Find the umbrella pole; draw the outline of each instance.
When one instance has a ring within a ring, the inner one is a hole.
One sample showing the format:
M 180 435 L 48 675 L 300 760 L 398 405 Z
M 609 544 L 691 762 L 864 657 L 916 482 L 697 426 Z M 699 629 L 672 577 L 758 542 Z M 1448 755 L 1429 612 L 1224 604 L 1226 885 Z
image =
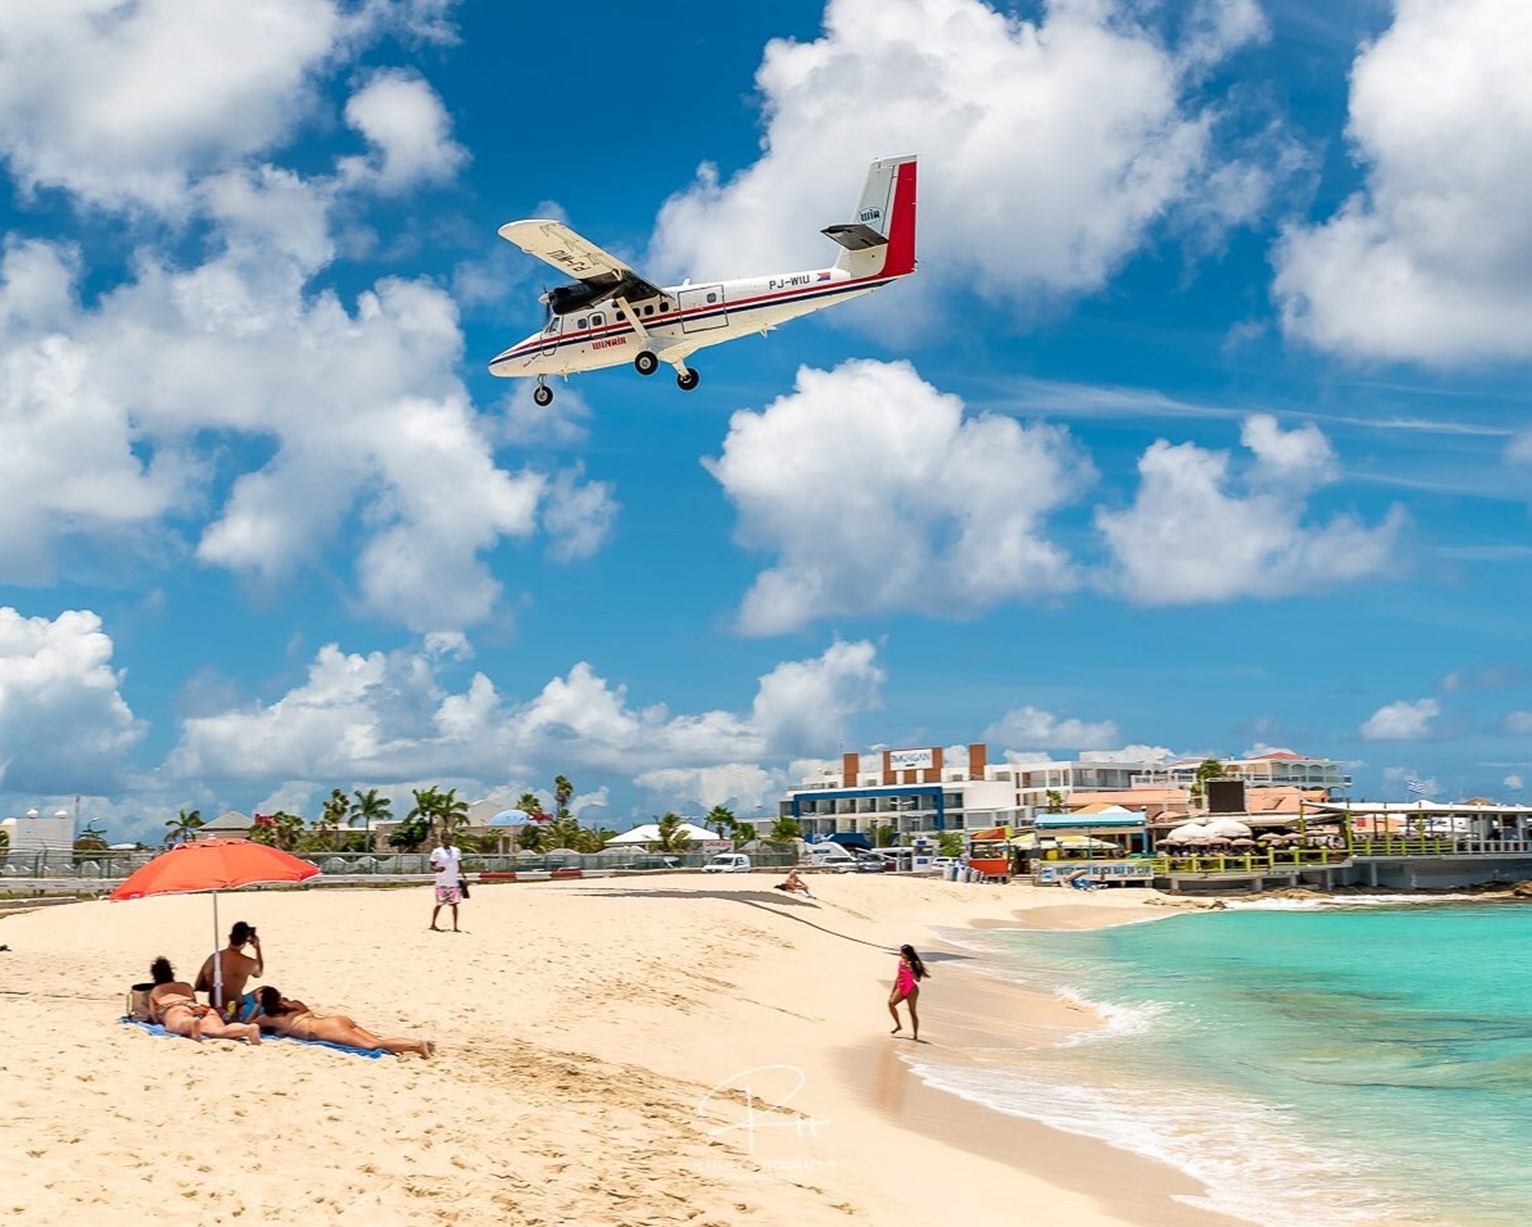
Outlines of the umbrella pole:
M 213 902 L 213 918 L 215 937 L 215 942 L 213 958 L 213 1004 L 221 1013 L 223 1005 L 221 966 L 221 960 L 219 952 L 218 893 L 215 889 L 212 894 Z

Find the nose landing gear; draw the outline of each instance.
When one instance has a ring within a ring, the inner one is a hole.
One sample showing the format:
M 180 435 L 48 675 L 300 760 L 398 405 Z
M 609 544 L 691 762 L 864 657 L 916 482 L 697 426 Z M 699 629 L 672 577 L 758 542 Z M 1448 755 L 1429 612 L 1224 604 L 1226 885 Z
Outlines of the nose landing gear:
M 539 376 L 533 394 L 534 403 L 540 407 L 545 407 L 552 403 L 554 396 L 553 390 L 547 386 L 543 377 Z
M 684 391 L 694 390 L 700 382 L 700 376 L 696 369 L 684 368 L 678 369 L 676 379 L 677 387 Z

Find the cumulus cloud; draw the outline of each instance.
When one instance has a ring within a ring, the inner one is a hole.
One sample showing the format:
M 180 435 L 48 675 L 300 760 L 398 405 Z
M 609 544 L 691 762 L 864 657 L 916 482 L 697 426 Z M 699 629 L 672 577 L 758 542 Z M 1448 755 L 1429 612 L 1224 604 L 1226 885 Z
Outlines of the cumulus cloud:
M 1068 553 L 1041 535 L 1042 519 L 1093 479 L 1093 471 L 1062 429 L 987 414 L 967 416 L 959 399 L 930 387 L 907 362 L 850 361 L 831 371 L 800 369 L 794 390 L 760 411 L 734 413 L 721 457 L 704 462 L 739 512 L 738 541 L 776 555 L 776 563 L 757 577 L 742 604 L 738 623 L 749 634 L 775 634 L 827 616 L 913 610 L 936 616 L 973 616 L 1007 599 L 1068 591 L 1077 581 Z
M 1251 596 L 1273 598 L 1377 573 L 1391 566 L 1405 515 L 1396 505 L 1375 528 L 1343 513 L 1319 524 L 1308 522 L 1308 498 L 1315 490 L 1335 480 L 1338 471 L 1329 443 L 1312 423 L 1285 433 L 1270 416 L 1257 414 L 1245 420 L 1241 440 L 1253 457 L 1239 474 L 1232 473 L 1230 453 L 1159 440 L 1139 460 L 1140 485 L 1132 506 L 1119 512 L 1099 507 L 1094 520 L 1114 556 L 1116 566 L 1104 581 L 1133 600 L 1149 604 L 1187 604 Z
M 1361 51 L 1353 65 L 1348 130 L 1358 160 L 1367 167 L 1367 184 L 1325 222 L 1291 229 L 1277 248 L 1275 290 L 1287 332 L 1324 348 L 1357 357 L 1443 362 L 1489 357 L 1520 357 L 1532 352 L 1532 183 L 1522 170 L 1532 156 L 1532 82 L 1521 50 L 1532 40 L 1532 8 L 1518 0 L 1396 0 L 1393 26 Z
M 178 214 L 193 179 L 272 149 L 315 104 L 314 79 L 323 67 L 375 39 L 386 28 L 403 25 L 418 35 L 441 36 L 445 31 L 443 0 L 268 0 L 235 6 L 218 0 L 72 0 L 68 3 L 37 4 L 13 0 L 3 6 L 4 42 L 0 47 L 0 150 L 22 190 L 60 187 L 91 203 L 115 207 L 132 204 Z
M 1437 700 L 1430 698 L 1416 700 L 1401 700 L 1382 706 L 1360 726 L 1359 732 L 1363 739 L 1371 741 L 1396 740 L 1422 740 L 1432 736 L 1431 721 L 1440 715 L 1441 709 Z
M 1504 665 L 1492 665 L 1473 669 L 1462 669 L 1454 670 L 1443 676 L 1439 684 L 1442 690 L 1453 693 L 1491 689 L 1521 684 L 1527 677 L 1529 672 L 1523 667 Z
M 882 156 L 919 153 L 922 277 L 904 291 L 904 311 L 920 283 L 974 287 L 991 300 L 1015 303 L 1096 289 L 1142 242 L 1151 224 L 1181 204 L 1208 220 L 1248 209 L 1263 193 L 1260 173 L 1228 174 L 1213 150 L 1214 107 L 1189 104 L 1190 86 L 1239 46 L 1264 36 L 1265 28 L 1253 0 L 1205 0 L 1187 22 L 1179 49 L 1137 22 L 1146 7 L 1116 0 L 1050 0 L 1038 22 L 1007 15 L 978 0 L 828 0 L 822 37 L 808 43 L 778 38 L 767 45 L 756 79 L 766 122 L 761 159 L 726 182 L 706 164 L 692 186 L 666 203 L 658 221 L 650 256 L 662 273 L 741 272 L 740 251 L 763 269 L 805 267 L 826 261 L 820 227 L 849 217 L 867 163 Z
M 0 770 L 0 781 L 7 793 L 93 793 L 110 791 L 120 781 L 127 752 L 142 739 L 145 729 L 133 715 L 121 693 L 121 674 L 111 666 L 114 646 L 95 612 L 66 611 L 53 618 L 24 616 L 11 606 L 0 607 Z
M 14 443 L 0 457 L 0 476 L 8 478 L 8 516 L 0 531 L 0 578 L 33 582 L 47 580 L 60 546 L 75 540 L 159 538 L 173 513 L 206 505 L 216 462 L 235 477 L 195 542 L 196 558 L 269 587 L 313 566 L 336 544 L 351 546 L 359 607 L 421 630 L 461 628 L 494 615 L 502 590 L 483 560 L 502 540 L 530 538 L 544 522 L 555 557 L 584 557 L 601 546 L 616 508 L 608 485 L 581 481 L 577 472 L 507 471 L 496 462 L 498 422 L 477 412 L 458 372 L 464 346 L 456 305 L 428 280 L 381 279 L 350 303 L 312 285 L 334 257 L 330 217 L 343 189 L 335 179 L 309 179 L 264 166 L 228 172 L 203 180 L 194 196 L 213 229 L 214 252 L 188 268 L 148 249 L 139 252 L 134 277 L 86 305 L 78 292 L 84 272 L 74 250 L 56 244 L 10 241 L 0 261 L 0 431 Z
M 1524 786 L 1523 776 L 1514 773 L 1506 775 L 1502 782 L 1505 788 L 1515 791 L 1520 791 Z
M 983 741 L 1006 747 L 1020 747 L 1098 749 L 1113 745 L 1118 737 L 1118 726 L 1111 720 L 1091 723 L 1072 718 L 1062 718 L 1029 704 L 1009 710 L 999 721 L 987 726 L 982 735 Z
M 451 138 L 451 122 L 443 104 L 429 84 L 411 73 L 394 70 L 380 73 L 350 98 L 345 109 L 346 123 L 362 134 L 373 148 L 373 157 L 342 160 L 340 167 L 341 176 L 388 194 L 397 193 L 419 185 L 449 181 L 467 158 L 467 152 Z
M 584 661 L 549 681 L 536 696 L 523 702 L 501 694 L 485 674 L 477 672 L 464 690 L 451 691 L 439 682 L 440 656 L 427 651 L 352 654 L 330 644 L 318 652 L 303 683 L 271 702 L 256 702 L 181 720 L 181 738 L 166 760 L 166 771 L 177 779 L 320 781 L 361 778 L 381 783 L 444 777 L 497 781 L 510 772 L 534 779 L 552 770 L 592 769 L 637 774 L 667 768 L 713 767 L 787 756 L 814 738 L 835 738 L 857 712 L 876 705 L 883 676 L 871 644 L 835 642 L 816 659 L 784 662 L 762 676 L 748 714 L 717 710 L 675 715 L 663 704 L 632 706 L 624 686 L 611 684 Z
M 725 805 L 740 817 L 772 805 L 793 779 L 786 770 L 766 768 L 756 763 L 727 763 L 708 767 L 662 768 L 640 773 L 633 781 L 664 803 L 675 803 L 692 810 L 707 811 L 718 805 Z

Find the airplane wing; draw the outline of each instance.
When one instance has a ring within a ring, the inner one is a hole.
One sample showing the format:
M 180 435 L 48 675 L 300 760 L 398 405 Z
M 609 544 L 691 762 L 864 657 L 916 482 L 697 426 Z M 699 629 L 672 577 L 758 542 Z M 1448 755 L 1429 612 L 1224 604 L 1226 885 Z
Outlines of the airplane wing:
M 658 296 L 660 289 L 638 275 L 625 263 L 582 237 L 560 222 L 546 219 L 530 219 L 508 223 L 498 230 L 500 235 L 527 253 L 540 259 L 593 289 L 606 289 L 636 300 Z

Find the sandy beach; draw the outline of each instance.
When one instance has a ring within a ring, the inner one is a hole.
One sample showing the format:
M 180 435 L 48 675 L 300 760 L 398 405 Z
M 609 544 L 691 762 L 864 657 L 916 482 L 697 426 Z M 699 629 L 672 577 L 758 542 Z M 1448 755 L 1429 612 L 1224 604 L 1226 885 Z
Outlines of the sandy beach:
M 966 1103 L 922 1084 L 904 1064 L 916 1045 L 891 1036 L 885 1003 L 901 941 L 931 949 L 932 976 L 921 996 L 923 1050 L 973 1043 L 1049 1043 L 1093 1022 L 1081 1009 L 975 975 L 961 953 L 931 942 L 932 927 L 1009 924 L 1064 929 L 1164 916 L 1165 902 L 1145 891 L 1065 892 L 854 875 L 813 877 L 817 904 L 771 891 L 772 875 L 667 875 L 480 887 L 462 910 L 463 934 L 428 932 L 429 889 L 248 891 L 222 896 L 220 918 L 259 926 L 270 983 L 324 1011 L 347 1013 L 379 1034 L 425 1034 L 439 1042 L 438 1056 L 373 1059 L 292 1043 L 243 1044 L 158 1038 L 118 1022 L 126 989 L 163 952 L 189 977 L 211 945 L 211 903 L 206 895 L 69 904 L 1 917 L 0 1143 L 12 1161 L 0 1211 L 18 1222 L 95 1224 L 149 1214 L 168 1222 L 626 1224 L 980 1223 L 1210 1225 L 1231 1222 L 1175 1201 L 1200 1190 L 1177 1172 L 1106 1146 Z

